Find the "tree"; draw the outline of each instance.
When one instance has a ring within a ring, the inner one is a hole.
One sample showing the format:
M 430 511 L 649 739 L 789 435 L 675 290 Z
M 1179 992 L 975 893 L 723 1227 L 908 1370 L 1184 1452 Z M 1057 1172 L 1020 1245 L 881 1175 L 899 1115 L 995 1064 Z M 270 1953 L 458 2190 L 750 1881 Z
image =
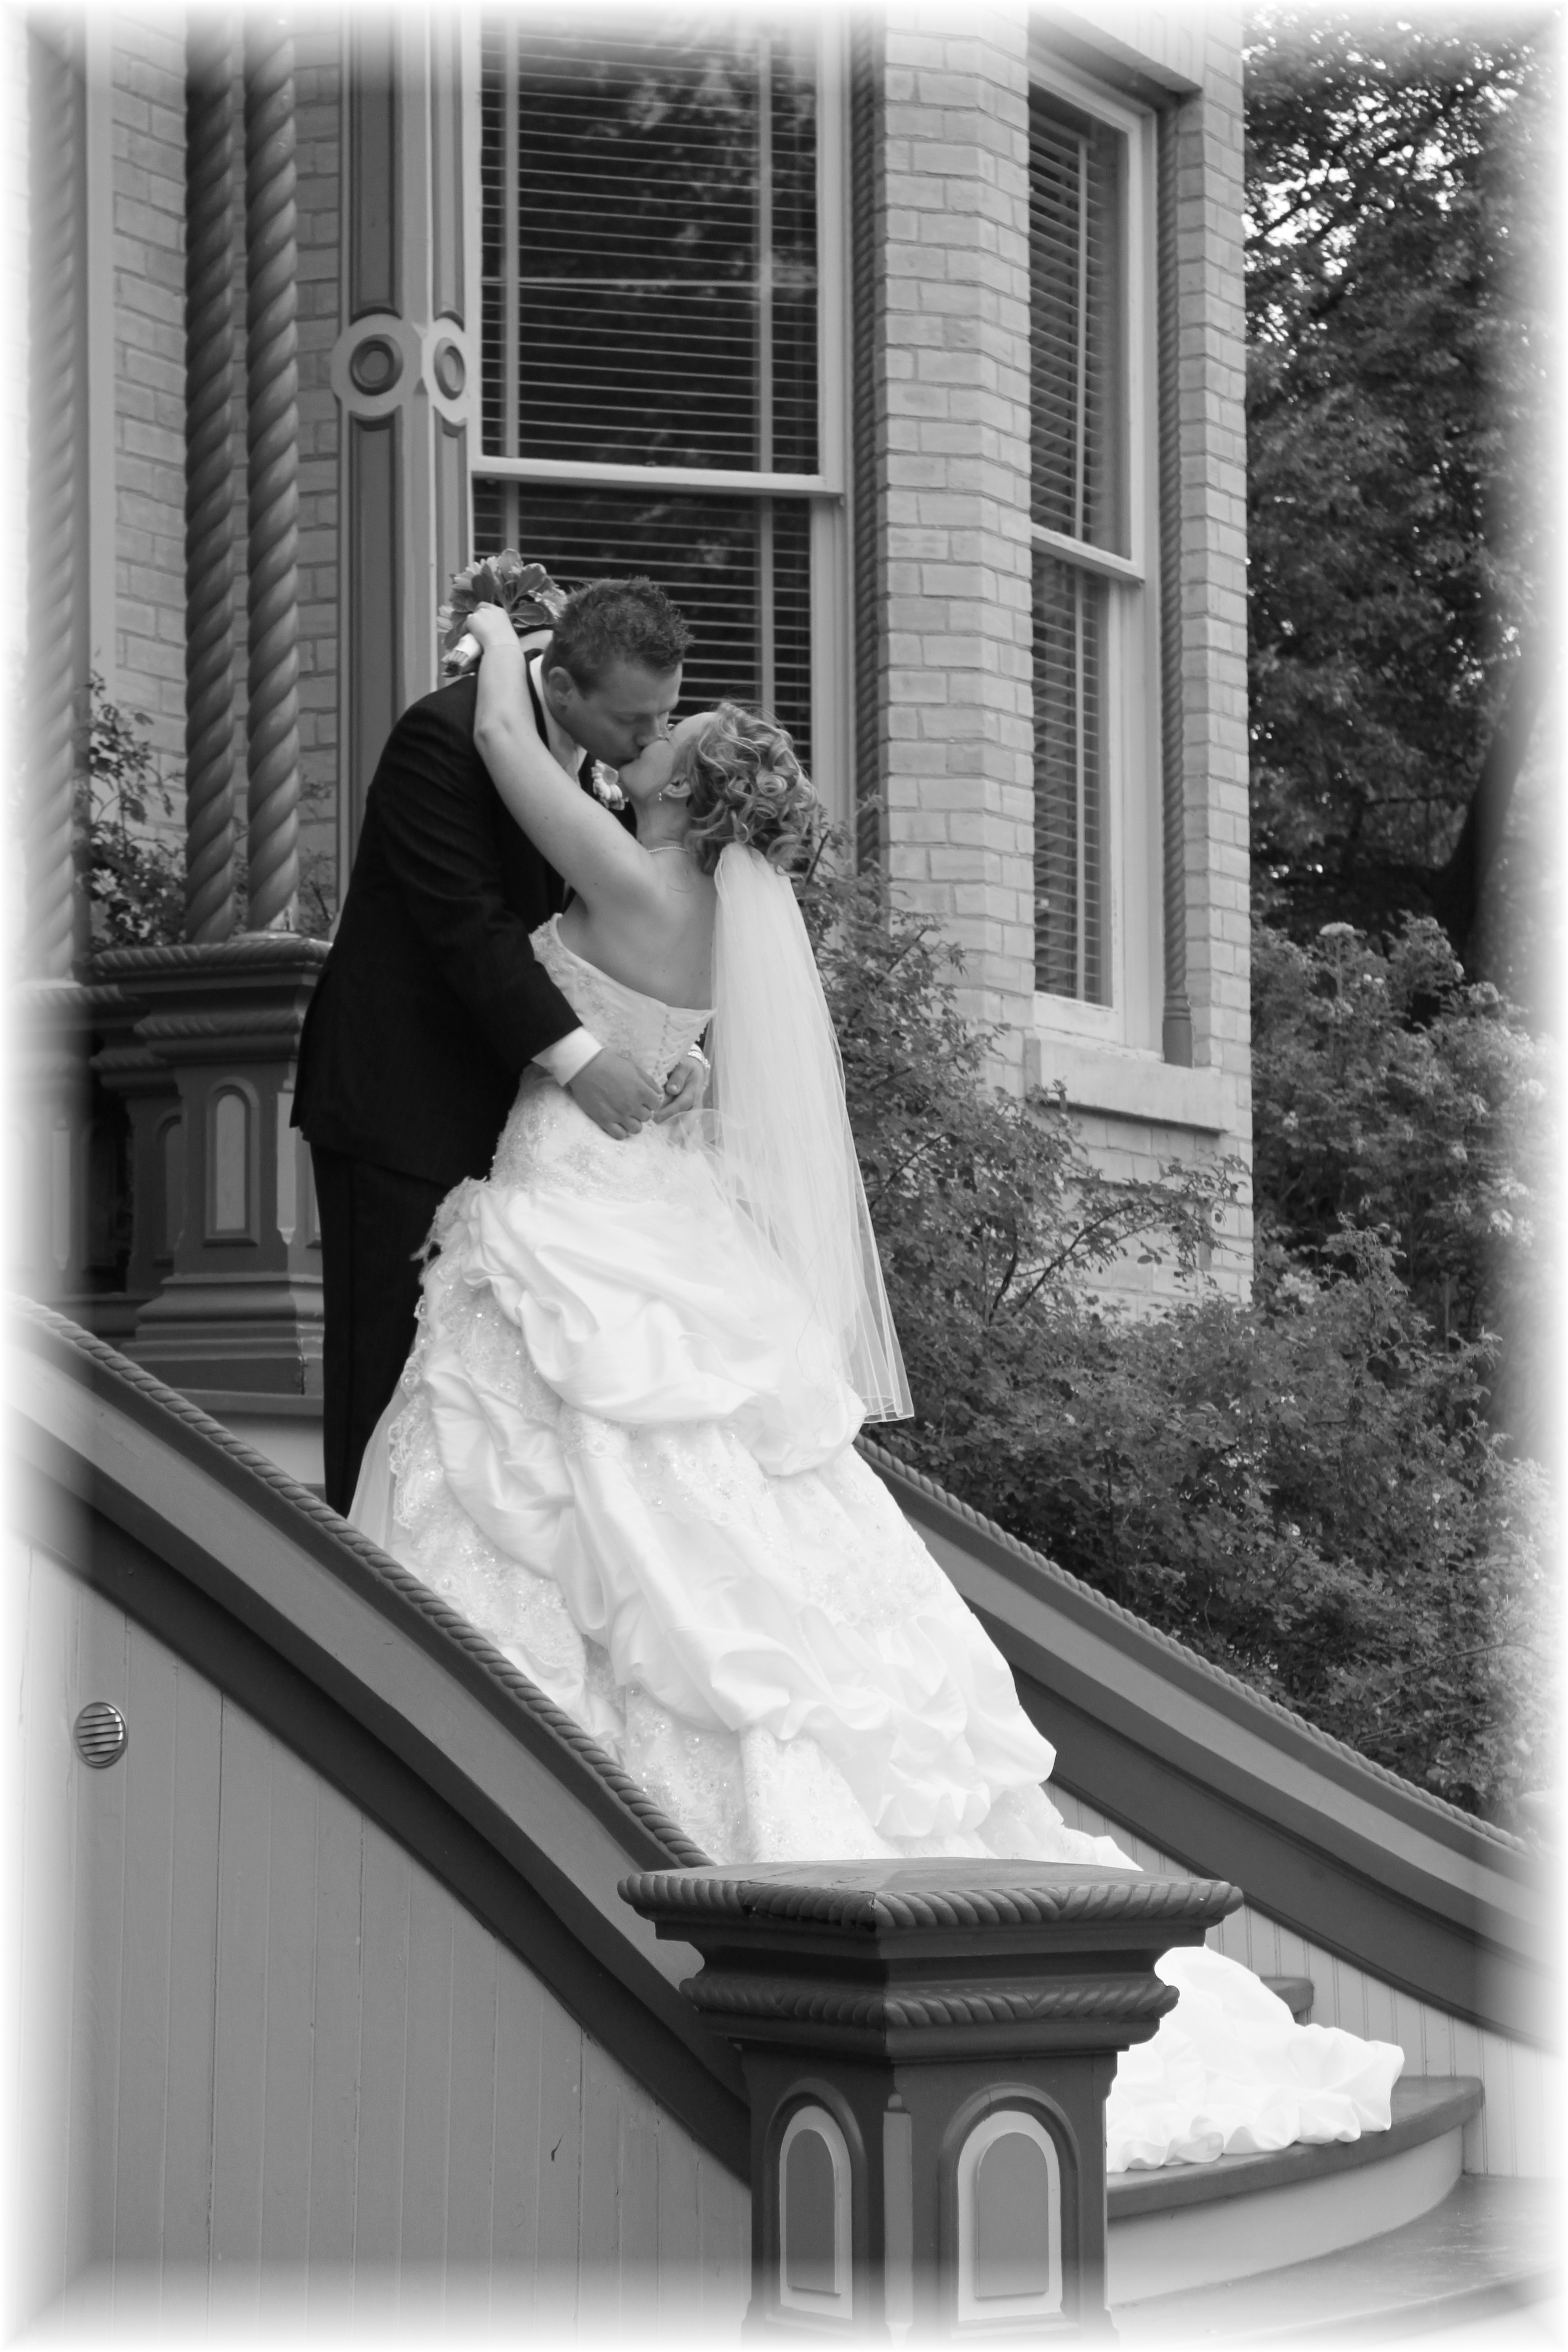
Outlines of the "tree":
M 1321 1255 L 1348 1225 L 1380 1231 L 1388 1240 L 1412 1300 L 1444 1339 L 1498 1329 L 1528 1286 L 1542 1279 L 1555 1143 L 1546 1112 L 1548 1055 L 1489 982 L 1468 983 L 1438 925 L 1418 918 L 1384 950 L 1346 924 L 1331 925 L 1305 950 L 1261 926 L 1254 939 L 1254 1176 L 1260 1233 L 1298 1254 Z
M 1248 394 L 1255 860 L 1261 911 L 1301 940 L 1332 919 L 1391 934 L 1405 913 L 1436 913 L 1462 954 L 1548 667 L 1540 646 L 1538 425 L 1544 410 L 1545 333 L 1538 308 L 1547 131 L 1542 40 L 1529 30 L 1467 33 L 1283 10 L 1258 23 L 1247 55 Z
M 1299 1265 L 1323 1268 L 1349 1229 L 1377 1235 L 1436 1347 L 1460 1340 L 1479 1346 L 1489 1420 L 1517 1449 L 1540 1454 L 1547 1443 L 1550 1336 L 1541 1303 L 1555 1285 L 1551 1206 L 1557 1145 L 1548 1088 L 1553 1056 L 1489 982 L 1469 982 L 1436 922 L 1411 918 L 1386 950 L 1345 924 L 1331 924 L 1305 949 L 1264 925 L 1255 926 L 1253 971 L 1255 1196 L 1259 1246 L 1282 1245 Z

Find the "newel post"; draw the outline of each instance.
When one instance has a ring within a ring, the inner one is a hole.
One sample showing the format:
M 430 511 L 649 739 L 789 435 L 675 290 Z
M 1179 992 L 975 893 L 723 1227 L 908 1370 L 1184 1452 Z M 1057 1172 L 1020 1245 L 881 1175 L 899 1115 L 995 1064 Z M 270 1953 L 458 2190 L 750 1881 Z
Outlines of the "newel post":
M 787 1865 L 642 1874 L 623 1882 L 621 1895 L 665 1937 L 696 1946 L 704 1968 L 683 1990 L 709 2025 L 740 2051 L 752 2106 L 752 2294 L 747 2332 L 845 2336 L 879 2341 L 1008 2334 L 1108 2341 L 1104 2109 L 1119 2052 L 1151 2037 L 1177 1996 L 1153 1973 L 1156 1958 L 1174 1945 L 1196 1944 L 1243 1896 L 1225 1882 L 1174 1880 L 1093 1865 L 933 1862 Z
M 322 1284 L 307 1147 L 289 1121 L 303 1015 L 328 950 L 325 942 L 280 931 L 245 933 L 223 941 L 107 950 L 97 960 L 100 976 L 136 996 L 141 1012 L 129 1040 L 98 1065 L 105 1087 L 125 1098 L 132 1129 L 134 1209 L 129 1282 L 139 1299 L 133 1336 L 122 1344 L 133 1360 L 219 1413 L 232 1400 L 320 1394 L 321 1379 Z

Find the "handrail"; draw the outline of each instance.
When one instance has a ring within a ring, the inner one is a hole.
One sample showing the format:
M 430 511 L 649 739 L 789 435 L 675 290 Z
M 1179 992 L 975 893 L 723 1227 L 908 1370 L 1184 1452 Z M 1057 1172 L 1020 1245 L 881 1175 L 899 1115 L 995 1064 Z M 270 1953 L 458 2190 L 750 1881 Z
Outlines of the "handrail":
M 696 1961 L 629 1915 L 615 1891 L 627 1870 L 703 1866 L 708 1859 L 595 1742 L 439 1597 L 271 1462 L 110 1347 L 45 1307 L 18 1301 L 13 1318 L 27 1375 L 14 1384 L 17 1516 L 33 1539 L 204 1672 L 374 1816 L 517 1952 L 587 2030 L 732 2171 L 746 2175 L 750 2125 L 740 2071 L 728 2046 L 702 2028 L 678 1990 Z
M 863 1451 L 1008 1656 L 1025 1701 L 1058 1748 L 1057 1780 L 1196 1873 L 1237 1880 L 1258 1907 L 1377 1977 L 1461 2018 L 1546 2043 L 1554 2032 L 1546 1901 L 1524 1843 L 1401 1780 L 1084 1584 L 886 1452 L 867 1443 Z M 399 1628 L 449 1680 L 461 1681 L 572 1802 L 595 1819 L 629 1867 L 701 1866 L 706 1858 L 586 1735 L 436 1595 L 269 1461 L 174 1391 L 47 1307 L 21 1307 L 25 1346 L 108 1416 L 151 1433 L 197 1478 L 297 1554 L 317 1580 L 353 1591 L 371 1614 Z M 171 1501 L 108 1463 L 110 1431 L 80 1425 L 51 1459 L 52 1475 L 237 1612 L 395 1748 L 396 1726 L 342 1683 L 339 1660 L 308 1655 L 310 1642 L 211 1544 L 195 1543 Z M 42 1386 L 30 1381 L 17 1400 L 24 1423 L 48 1422 Z M 582 1909 L 581 1891 L 556 1886 L 561 1903 Z M 611 1966 L 647 1980 L 618 1948 Z M 575 1930 L 597 1938 L 602 1927 L 584 1913 Z M 447 1790 L 478 1821 L 485 1805 Z M 182 1505 L 187 1519 L 205 1507 L 190 1493 Z
M 674 1860 L 702 1867 L 711 1859 L 655 1805 L 602 1747 L 441 1597 L 270 1459 L 187 1398 L 92 1334 L 45 1306 L 24 1299 L 13 1302 L 15 1310 L 114 1381 L 123 1382 L 220 1452 L 319 1528 L 332 1546 L 355 1557 L 382 1583 L 467 1653 L 480 1671 L 570 1748 L 654 1837 Z
M 1438 1818 L 1503 1852 L 1527 1857 L 1532 1853 L 1526 1841 L 1432 1793 L 1314 1724 L 1295 1710 L 1210 1660 L 1174 1635 L 1151 1623 L 1000 1527 L 889 1449 L 863 1438 L 858 1448 L 892 1489 L 903 1484 L 937 1509 L 1030 1570 L 1055 1589 L 1070 1593 L 1129 1628 L 1140 1640 L 1163 1650 L 1173 1667 L 1213 1686 L 1248 1711 L 1258 1710 L 1272 1718 L 1282 1737 L 1292 1735 L 1333 1759 L 1352 1776 L 1369 1776 L 1408 1802 L 1414 1811 Z
M 1552 1907 L 1539 1859 L 1522 1841 L 1414 1786 L 1152 1626 L 1010 1535 L 881 1446 L 862 1440 L 861 1450 L 1008 1657 L 1027 1707 L 1058 1750 L 1053 1780 L 1190 1869 L 1237 1879 L 1257 1908 L 1375 1977 L 1468 2021 L 1551 2047 L 1558 2031 L 1551 1942 Z

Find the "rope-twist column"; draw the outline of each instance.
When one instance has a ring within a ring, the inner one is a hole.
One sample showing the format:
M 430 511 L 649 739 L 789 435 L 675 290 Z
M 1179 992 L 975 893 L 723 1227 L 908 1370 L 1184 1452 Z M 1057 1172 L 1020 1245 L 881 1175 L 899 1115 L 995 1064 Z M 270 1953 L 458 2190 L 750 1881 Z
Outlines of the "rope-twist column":
M 233 662 L 233 499 L 230 415 L 234 385 L 233 258 L 233 144 L 228 23 L 196 15 L 187 32 L 186 133 L 186 832 L 185 938 L 195 942 L 226 940 L 235 929 L 235 861 Z
M 28 441 L 27 795 L 24 838 L 26 880 L 25 969 L 32 978 L 68 978 L 74 961 L 79 919 L 75 807 L 78 712 L 75 707 L 78 599 L 84 585 L 77 542 L 80 523 L 77 479 L 79 402 L 77 310 L 79 302 L 77 183 L 80 140 L 75 78 L 68 62 L 35 29 L 28 40 L 34 148 L 29 268 L 30 405 Z
M 247 21 L 245 58 L 248 510 L 248 929 L 289 928 L 298 886 L 298 413 L 294 84 L 292 44 L 281 24 L 256 18 Z

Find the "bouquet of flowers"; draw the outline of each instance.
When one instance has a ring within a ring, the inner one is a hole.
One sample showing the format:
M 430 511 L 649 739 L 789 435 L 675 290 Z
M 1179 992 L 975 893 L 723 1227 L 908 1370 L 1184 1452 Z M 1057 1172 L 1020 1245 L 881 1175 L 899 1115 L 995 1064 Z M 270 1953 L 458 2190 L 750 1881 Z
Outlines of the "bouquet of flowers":
M 481 656 L 478 641 L 466 628 L 467 618 L 479 604 L 497 604 L 507 614 L 517 635 L 554 625 L 568 596 L 539 561 L 525 562 L 517 551 L 509 549 L 496 556 L 480 559 L 452 577 L 450 600 L 437 610 L 437 625 L 446 646 L 441 667 L 447 676 L 457 678 L 473 667 Z M 586 782 L 597 799 L 615 813 L 626 807 L 626 796 L 611 768 L 596 760 L 587 763 Z
M 437 620 L 446 646 L 442 667 L 446 674 L 456 677 L 473 667 L 479 656 L 479 643 L 466 630 L 467 618 L 479 604 L 498 604 L 507 614 L 518 635 L 552 626 L 566 600 L 566 591 L 552 579 L 542 562 L 524 561 L 516 550 L 476 561 L 452 578 L 450 600 L 439 608 Z

